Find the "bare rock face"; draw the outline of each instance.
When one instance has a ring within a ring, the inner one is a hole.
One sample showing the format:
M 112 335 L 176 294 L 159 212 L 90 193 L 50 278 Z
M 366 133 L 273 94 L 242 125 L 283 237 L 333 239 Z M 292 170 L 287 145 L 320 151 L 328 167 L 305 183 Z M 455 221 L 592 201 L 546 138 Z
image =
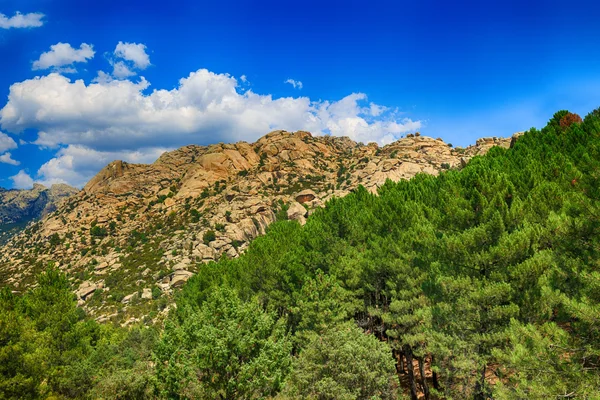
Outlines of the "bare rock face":
M 57 209 L 0 248 L 0 285 L 27 287 L 44 264 L 56 262 L 72 281 L 77 294 L 87 311 L 97 316 L 124 315 L 138 304 L 153 301 L 151 287 L 159 288 L 167 298 L 206 264 L 224 257 L 237 258 L 255 237 L 264 234 L 269 225 L 278 219 L 293 219 L 304 225 L 311 211 L 324 205 L 329 198 L 345 196 L 360 185 L 374 193 L 387 180 L 410 179 L 419 173 L 437 174 L 441 171 L 466 165 L 473 156 L 484 154 L 493 146 L 510 147 L 511 139 L 485 138 L 466 148 L 453 148 L 440 140 L 414 134 L 382 147 L 374 143 L 363 145 L 344 137 L 314 136 L 307 132 L 273 131 L 254 143 L 216 144 L 208 146 L 187 146 L 163 154 L 154 164 L 144 165 L 116 161 L 109 164 L 78 193 L 66 187 L 35 188 L 38 199 L 44 192 L 49 197 L 53 190 L 64 194 L 65 201 L 57 205 Z M 107 282 L 105 289 L 91 302 L 85 301 L 101 282 Z M 0 192 L 0 199 L 8 198 L 5 192 Z
M 295 201 L 290 204 L 290 205 L 287 211 L 287 215 L 288 219 L 298 221 L 303 226 L 306 222 L 306 217 L 308 213 L 305 207 L 301 204 Z

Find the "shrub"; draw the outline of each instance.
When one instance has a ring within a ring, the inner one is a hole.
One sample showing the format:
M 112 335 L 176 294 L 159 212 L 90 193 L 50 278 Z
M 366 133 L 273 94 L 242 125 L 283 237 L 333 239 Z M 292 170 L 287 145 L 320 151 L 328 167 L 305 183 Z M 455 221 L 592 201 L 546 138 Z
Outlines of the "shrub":
M 216 235 L 214 231 L 212 230 L 207 230 L 203 235 L 203 241 L 205 245 L 209 245 L 208 244 L 216 239 Z
M 106 228 L 101 227 L 97 225 L 94 225 L 90 230 L 90 235 L 96 237 L 103 237 L 107 236 L 107 232 Z
M 191 217 L 191 221 L 194 223 L 196 223 L 200 220 L 201 214 L 197 209 L 191 209 L 190 212 Z
M 61 242 L 61 240 L 58 234 L 59 233 L 55 233 L 51 235 L 49 239 L 49 242 L 51 246 L 56 246 L 60 244 Z

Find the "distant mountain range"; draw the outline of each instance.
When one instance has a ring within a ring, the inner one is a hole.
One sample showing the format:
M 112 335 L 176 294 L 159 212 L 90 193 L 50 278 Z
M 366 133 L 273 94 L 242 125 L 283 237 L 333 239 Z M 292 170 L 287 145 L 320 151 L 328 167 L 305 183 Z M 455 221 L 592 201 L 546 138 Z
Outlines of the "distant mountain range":
M 33 188 L 28 190 L 8 189 L 0 188 L 0 244 L 4 244 L 11 236 L 23 228 L 31 221 L 42 218 L 46 216 L 57 209 L 61 201 L 79 192 L 79 190 L 68 185 L 64 184 L 56 184 L 48 188 L 40 184 L 34 184 Z
M 0 188 L 0 225 L 20 223 L 43 217 L 56 210 L 61 200 L 76 194 L 79 190 L 68 185 L 64 184 L 55 184 L 48 188 L 40 184 L 34 184 L 32 189 L 27 190 L 9 189 Z

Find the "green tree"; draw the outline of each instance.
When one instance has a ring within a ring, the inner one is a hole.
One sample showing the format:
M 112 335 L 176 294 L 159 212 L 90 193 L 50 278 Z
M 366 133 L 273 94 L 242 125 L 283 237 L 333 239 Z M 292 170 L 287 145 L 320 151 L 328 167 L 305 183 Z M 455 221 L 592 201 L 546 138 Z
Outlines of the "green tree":
M 20 305 L 18 299 L 12 294 L 8 288 L 4 288 L 0 293 L 0 399 L 34 399 L 40 395 L 40 385 L 44 378 L 44 369 L 43 365 L 44 357 L 43 349 L 38 348 L 37 344 L 41 339 L 31 320 L 26 318 L 19 310 Z
M 513 319 L 510 329 L 510 346 L 507 350 L 494 349 L 494 353 L 500 363 L 500 367 L 497 373 L 501 379 L 494 388 L 493 397 L 499 399 L 512 399 L 519 398 L 536 399 L 581 398 L 597 398 L 600 385 L 600 377 L 595 359 L 590 357 L 589 348 L 580 347 L 569 333 L 556 324 L 551 322 L 536 326 L 531 324 L 524 325 Z
M 313 337 L 311 341 L 295 360 L 293 370 L 286 382 L 282 398 L 315 399 L 341 399 L 345 400 L 356 399 L 396 399 L 399 384 L 390 348 L 374 336 L 365 333 L 351 322 L 329 328 L 323 335 Z
M 295 327 L 295 339 L 301 347 L 305 346 L 312 338 L 321 334 L 340 323 L 347 320 L 360 307 L 350 292 L 342 287 L 335 277 L 327 275 L 318 269 L 315 277 L 307 280 L 296 296 L 295 306 L 291 310 L 291 316 L 292 322 Z
M 260 398 L 277 394 L 290 367 L 291 361 L 290 357 L 291 343 L 286 335 L 283 320 L 278 320 L 271 314 L 264 312 L 256 301 L 242 302 L 234 291 L 224 288 L 217 288 L 197 311 L 190 308 L 185 311 L 185 317 L 180 320 L 173 319 L 168 322 L 155 351 L 157 362 L 157 376 L 164 395 L 170 398 Z

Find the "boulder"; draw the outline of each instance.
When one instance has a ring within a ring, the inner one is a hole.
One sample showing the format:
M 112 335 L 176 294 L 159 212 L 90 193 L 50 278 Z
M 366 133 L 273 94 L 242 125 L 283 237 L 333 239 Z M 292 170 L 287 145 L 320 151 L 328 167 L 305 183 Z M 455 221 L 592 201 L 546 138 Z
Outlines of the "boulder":
M 222 239 L 216 239 L 209 244 L 213 249 L 218 250 L 224 247 L 230 243 L 231 243 L 231 240 L 227 241 Z
M 302 225 L 306 224 L 306 219 L 307 211 L 302 204 L 299 203 L 294 201 L 290 205 L 287 211 L 287 213 L 288 219 L 297 221 Z
M 122 299 L 122 303 L 124 304 L 128 304 L 129 303 L 137 296 L 137 292 L 126 296 Z
M 96 284 L 89 281 L 84 281 L 79 287 L 79 288 L 76 293 L 78 298 L 79 298 L 85 301 L 87 297 L 91 294 L 95 292 L 95 291 L 98 287 Z
M 100 271 L 105 269 L 109 266 L 107 262 L 100 262 L 95 268 L 96 271 Z
M 182 286 L 192 275 L 193 277 L 193 273 L 185 270 L 179 270 L 174 272 L 171 278 L 170 283 L 170 287 L 174 288 Z
M 173 265 L 173 269 L 174 271 L 183 270 L 188 267 L 191 263 L 191 261 L 189 258 L 185 258 L 182 260 L 174 266 Z
M 317 197 L 316 193 L 310 189 L 306 189 L 296 194 L 295 199 L 298 203 L 303 204 L 309 202 L 313 200 Z

